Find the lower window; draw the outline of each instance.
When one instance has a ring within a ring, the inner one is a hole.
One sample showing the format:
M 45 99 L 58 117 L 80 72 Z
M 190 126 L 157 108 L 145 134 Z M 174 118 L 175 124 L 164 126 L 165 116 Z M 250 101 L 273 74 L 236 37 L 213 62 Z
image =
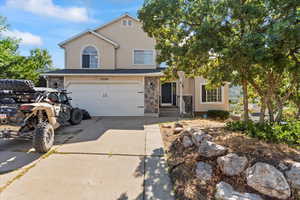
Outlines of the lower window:
M 220 87 L 216 89 L 206 89 L 205 85 L 202 85 L 201 89 L 202 91 L 202 102 L 207 103 L 218 103 L 222 102 L 222 87 Z

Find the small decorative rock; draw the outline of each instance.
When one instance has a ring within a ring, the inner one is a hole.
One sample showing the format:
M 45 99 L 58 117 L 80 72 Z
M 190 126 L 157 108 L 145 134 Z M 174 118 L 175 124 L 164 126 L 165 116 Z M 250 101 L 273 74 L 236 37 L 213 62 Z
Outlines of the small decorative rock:
M 251 193 L 240 193 L 234 190 L 231 185 L 225 182 L 221 182 L 216 185 L 216 191 L 215 198 L 218 200 L 263 200 L 259 195 Z
M 206 184 L 207 182 L 207 181 L 211 180 L 212 176 L 212 171 L 213 173 L 212 167 L 211 165 L 203 162 L 198 162 L 197 164 L 196 171 L 196 175 L 201 182 L 202 184 Z
M 177 122 L 174 124 L 174 128 L 178 128 L 177 127 L 183 128 L 183 125 L 181 123 Z
M 286 199 L 291 196 L 291 191 L 289 186 L 283 174 L 273 166 L 266 163 L 258 162 L 250 168 L 247 169 L 245 173 L 246 174 L 247 184 L 251 187 L 263 194 L 281 199 Z
M 278 166 L 280 170 L 284 171 L 288 169 L 288 167 L 285 163 L 281 162 L 280 162 Z
M 162 124 L 162 127 L 165 128 L 171 128 L 173 127 L 169 124 Z
M 287 175 L 288 182 L 290 182 L 292 187 L 296 189 L 299 189 L 300 191 L 300 163 L 293 163 L 293 164 L 290 170 L 286 172 L 286 177 Z
M 189 126 L 186 130 L 191 134 L 197 131 L 199 130 L 196 128 L 190 127 Z
M 176 134 L 180 133 L 183 129 L 182 127 L 176 127 L 174 130 L 175 135 Z
M 232 176 L 240 174 L 245 168 L 248 162 L 247 158 L 245 157 L 241 157 L 236 154 L 232 153 L 230 153 L 225 156 L 219 157 L 217 160 L 217 162 L 220 167 L 220 168 L 225 175 Z
M 207 157 L 211 157 L 224 155 L 227 151 L 227 148 L 222 146 L 209 141 L 203 141 L 199 146 L 198 153 L 202 156 Z
M 195 145 L 199 146 L 201 142 L 206 141 L 210 141 L 212 140 L 212 136 L 201 131 L 201 130 L 196 132 L 195 132 L 191 134 L 192 138 L 193 141 Z
M 191 147 L 193 144 L 193 143 L 189 136 L 185 135 L 184 137 L 183 135 L 182 143 L 185 148 Z

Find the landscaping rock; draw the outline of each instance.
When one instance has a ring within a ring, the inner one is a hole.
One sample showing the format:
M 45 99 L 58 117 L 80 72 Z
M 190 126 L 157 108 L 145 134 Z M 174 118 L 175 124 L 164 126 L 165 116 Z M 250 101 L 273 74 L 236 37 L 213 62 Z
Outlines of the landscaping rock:
M 191 134 L 198 131 L 199 129 L 191 127 L 188 127 L 186 130 Z
M 203 141 L 199 146 L 198 153 L 202 156 L 207 157 L 211 157 L 224 155 L 227 151 L 227 148 L 222 146 L 209 141 Z
M 293 164 L 290 170 L 286 172 L 287 179 L 289 183 L 290 183 L 293 188 L 298 189 L 300 190 L 300 163 L 293 163 Z
M 247 169 L 245 173 L 246 175 L 247 183 L 249 186 L 263 194 L 281 199 L 286 199 L 291 196 L 291 191 L 289 186 L 283 174 L 273 166 L 266 163 L 258 162 L 250 168 Z
M 177 122 L 174 124 L 174 128 L 178 128 L 177 127 L 183 128 L 183 125 L 181 123 Z
M 288 167 L 285 163 L 281 162 L 280 162 L 278 166 L 280 170 L 284 171 L 288 169 Z
M 201 180 L 202 185 L 207 183 L 207 181 L 211 180 L 212 176 L 212 171 L 213 173 L 212 167 L 211 165 L 203 162 L 198 162 L 196 168 L 196 175 L 199 180 Z
M 185 148 L 191 147 L 193 144 L 193 143 L 189 136 L 185 135 L 184 137 L 183 135 L 182 143 Z
M 220 168 L 224 174 L 228 176 L 232 176 L 240 174 L 245 168 L 248 162 L 247 158 L 245 157 L 241 157 L 236 154 L 232 153 L 230 153 L 225 156 L 219 157 L 217 160 L 217 162 Z
M 165 128 L 171 128 L 173 127 L 169 124 L 162 124 L 162 127 Z
M 196 132 L 195 132 L 191 134 L 192 138 L 193 141 L 195 145 L 199 146 L 201 142 L 206 141 L 210 141 L 212 140 L 212 136 L 201 131 L 201 130 Z
M 174 133 L 177 134 L 181 132 L 182 130 L 183 132 L 183 128 L 181 127 L 177 127 L 174 129 Z
M 251 193 L 240 193 L 234 190 L 231 185 L 225 182 L 221 182 L 216 185 L 216 192 L 215 196 L 216 200 L 263 200 L 259 195 Z

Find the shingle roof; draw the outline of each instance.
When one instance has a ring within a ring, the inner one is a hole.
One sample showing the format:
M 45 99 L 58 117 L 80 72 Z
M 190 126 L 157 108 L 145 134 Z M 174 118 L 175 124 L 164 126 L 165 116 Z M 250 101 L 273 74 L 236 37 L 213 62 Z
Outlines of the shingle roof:
M 50 71 L 43 74 L 46 75 L 58 75 L 71 74 L 69 75 L 75 74 L 73 75 L 80 74 L 96 74 L 94 75 L 101 74 L 124 74 L 122 75 L 131 74 L 145 74 L 158 73 L 163 71 L 165 69 L 163 68 L 159 68 L 155 69 L 117 69 L 113 70 L 107 69 L 66 69 Z

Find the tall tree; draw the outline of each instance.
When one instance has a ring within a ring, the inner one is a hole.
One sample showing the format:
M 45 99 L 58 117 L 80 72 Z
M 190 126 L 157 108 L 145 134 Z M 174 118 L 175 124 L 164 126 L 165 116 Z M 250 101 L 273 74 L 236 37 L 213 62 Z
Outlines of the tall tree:
M 253 87 L 256 91 L 267 104 L 271 113 L 275 104 L 280 116 L 284 102 L 293 90 L 294 77 L 297 67 L 290 54 L 292 52 L 298 55 L 299 51 L 299 36 L 300 32 L 299 23 L 299 1 L 295 0 L 280 1 L 276 0 L 257 0 L 253 1 L 237 0 L 219 0 L 215 1 L 199 0 L 146 0 L 142 8 L 139 12 L 139 17 L 143 24 L 143 28 L 150 36 L 155 38 L 157 43 L 156 47 L 160 53 L 157 61 L 165 62 L 177 70 L 183 70 L 191 74 L 204 76 L 212 85 L 219 85 L 226 80 L 243 86 L 244 96 L 244 119 L 248 119 L 248 98 L 247 93 L 249 86 Z M 284 83 L 289 83 L 287 87 L 282 87 Z
M 21 56 L 18 51 L 19 47 L 19 41 L 12 38 L 6 37 L 1 36 L 1 32 L 7 30 L 8 27 L 6 23 L 6 19 L 0 16 L 0 78 L 26 79 L 33 80 L 31 81 L 37 82 L 39 79 L 40 73 L 45 71 L 52 66 L 52 62 L 51 57 L 48 51 L 44 49 L 37 48 L 30 51 L 30 56 Z

